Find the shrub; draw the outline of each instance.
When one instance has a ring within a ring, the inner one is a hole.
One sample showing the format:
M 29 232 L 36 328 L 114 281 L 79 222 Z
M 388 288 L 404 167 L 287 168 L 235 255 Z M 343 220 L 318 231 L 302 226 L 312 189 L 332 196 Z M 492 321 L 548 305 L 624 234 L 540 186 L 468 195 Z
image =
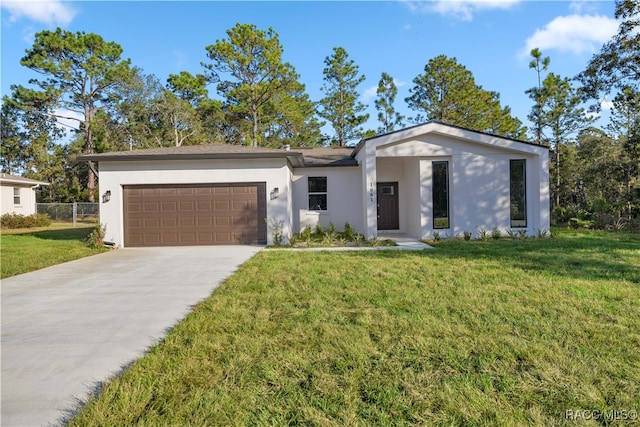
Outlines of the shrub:
M 327 233 L 332 236 L 333 236 L 336 234 L 336 230 L 335 226 L 333 222 L 330 222 L 326 230 L 326 234 Z
M 433 239 L 435 242 L 439 242 L 441 239 L 440 233 L 435 231 L 433 233 Z
M 51 225 L 51 220 L 47 214 L 35 214 L 27 216 L 19 214 L 8 214 L 1 215 L 0 219 L 0 223 L 2 227 L 14 229 L 19 228 L 46 227 Z
M 106 232 L 106 226 L 101 224 L 97 224 L 94 228 L 92 232 L 87 236 L 86 241 L 87 245 L 92 248 L 98 248 L 102 247 L 104 243 L 104 239 Z
M 316 225 L 315 229 L 315 233 L 321 236 L 323 235 L 325 231 L 324 228 L 321 223 L 318 222 Z
M 463 237 L 465 241 L 469 241 L 471 239 L 472 235 L 472 233 L 470 231 L 466 230 L 463 233 Z
M 346 222 L 344 226 L 343 237 L 348 241 L 353 241 L 355 238 L 355 231 L 351 225 L 347 222 Z
M 485 228 L 481 227 L 477 230 L 477 232 L 478 238 L 483 241 L 488 241 L 489 239 L 489 233 Z
M 270 218 L 267 223 L 268 228 L 271 230 L 273 242 L 275 246 L 282 246 L 283 240 L 283 232 L 284 222 L 283 220 L 279 220 L 275 218 Z M 265 218 L 265 222 L 267 221 Z
M 536 232 L 537 238 L 545 238 L 550 236 L 550 234 L 549 230 L 545 228 L 546 229 L 537 229 Z
M 302 241 L 304 241 L 309 247 L 311 244 L 312 236 L 312 232 L 311 227 L 307 225 L 300 234 L 300 237 Z
M 492 230 L 491 234 L 491 238 L 495 240 L 497 240 L 501 238 L 501 232 L 498 228 L 497 226 Z

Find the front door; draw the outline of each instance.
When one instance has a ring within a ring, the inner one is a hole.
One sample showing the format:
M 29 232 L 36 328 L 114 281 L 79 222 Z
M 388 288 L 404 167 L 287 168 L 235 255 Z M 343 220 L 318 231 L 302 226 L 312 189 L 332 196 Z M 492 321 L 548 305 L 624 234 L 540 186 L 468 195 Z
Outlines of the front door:
M 377 183 L 377 192 L 378 230 L 399 230 L 399 214 L 398 191 L 398 182 L 391 182 L 389 183 Z

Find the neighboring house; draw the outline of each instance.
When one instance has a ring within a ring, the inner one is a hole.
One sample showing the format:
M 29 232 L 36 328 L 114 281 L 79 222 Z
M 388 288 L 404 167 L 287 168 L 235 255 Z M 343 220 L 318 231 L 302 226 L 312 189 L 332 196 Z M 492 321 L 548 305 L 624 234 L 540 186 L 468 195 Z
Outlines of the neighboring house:
M 240 244 L 264 244 L 271 241 L 270 225 L 281 223 L 285 239 L 308 226 L 333 224 L 340 231 L 346 222 L 369 238 L 385 233 L 402 234 L 419 239 L 433 237 L 435 231 L 444 236 L 497 228 L 505 235 L 507 229 L 524 229 L 529 236 L 549 227 L 548 149 L 542 146 L 434 122 L 430 122 L 360 141 L 356 147 L 271 149 L 229 145 L 199 145 L 86 155 L 78 159 L 98 161 L 101 198 L 100 220 L 106 227 L 106 240 L 121 246 Z
M 42 185 L 49 185 L 48 183 L 27 178 L 10 175 L 5 173 L 0 173 L 0 180 L 1 196 L 0 215 L 8 214 L 21 214 L 27 216 L 32 215 L 36 213 L 36 197 L 35 190 Z

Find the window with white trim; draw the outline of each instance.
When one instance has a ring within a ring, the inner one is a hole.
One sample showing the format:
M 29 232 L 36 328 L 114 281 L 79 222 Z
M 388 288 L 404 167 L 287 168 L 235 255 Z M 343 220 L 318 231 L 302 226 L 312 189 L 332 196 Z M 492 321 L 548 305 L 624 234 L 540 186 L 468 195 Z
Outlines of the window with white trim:
M 308 177 L 308 194 L 309 210 L 318 211 L 327 211 L 327 177 L 325 176 L 323 177 Z
M 13 189 L 13 193 L 14 205 L 19 205 L 21 204 L 20 189 L 19 187 L 14 187 Z

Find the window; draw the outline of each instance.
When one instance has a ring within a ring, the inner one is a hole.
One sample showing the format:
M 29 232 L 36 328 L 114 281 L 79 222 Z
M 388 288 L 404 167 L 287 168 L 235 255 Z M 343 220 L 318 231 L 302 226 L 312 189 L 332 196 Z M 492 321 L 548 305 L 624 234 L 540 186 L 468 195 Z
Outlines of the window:
M 327 211 L 327 177 L 308 177 L 308 190 L 309 210 L 320 211 Z
M 526 208 L 526 160 L 522 159 L 520 160 L 510 160 L 510 227 L 527 227 Z
M 448 174 L 448 161 L 432 161 L 433 187 L 432 195 L 433 201 L 433 229 L 442 229 L 450 227 L 449 212 L 449 197 Z
M 18 187 L 14 188 L 13 189 L 13 193 L 14 205 L 20 205 L 21 203 L 20 192 L 20 188 L 16 188 Z

